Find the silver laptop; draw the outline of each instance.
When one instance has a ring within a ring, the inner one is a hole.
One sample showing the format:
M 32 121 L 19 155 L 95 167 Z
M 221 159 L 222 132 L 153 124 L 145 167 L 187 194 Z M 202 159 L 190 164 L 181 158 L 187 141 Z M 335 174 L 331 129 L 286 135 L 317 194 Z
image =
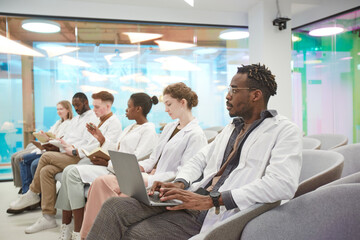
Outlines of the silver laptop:
M 161 202 L 158 196 L 158 192 L 151 196 L 148 195 L 143 179 L 138 163 L 136 156 L 132 154 L 125 153 L 114 151 L 109 150 L 109 152 L 115 173 L 121 192 L 129 196 L 134 198 L 143 203 L 150 206 L 174 206 L 183 203 L 179 200 L 172 200 Z

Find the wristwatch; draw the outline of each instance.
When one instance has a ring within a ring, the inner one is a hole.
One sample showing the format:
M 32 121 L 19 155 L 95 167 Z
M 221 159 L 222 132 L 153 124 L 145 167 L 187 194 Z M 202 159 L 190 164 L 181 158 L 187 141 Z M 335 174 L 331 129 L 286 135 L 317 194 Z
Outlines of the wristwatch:
M 75 149 L 72 150 L 72 155 L 75 156 L 79 155 L 77 154 L 77 150 Z
M 210 192 L 210 197 L 212 198 L 213 204 L 215 207 L 215 214 L 217 214 L 217 216 L 220 212 L 220 206 L 219 199 L 221 195 L 218 191 L 214 191 Z

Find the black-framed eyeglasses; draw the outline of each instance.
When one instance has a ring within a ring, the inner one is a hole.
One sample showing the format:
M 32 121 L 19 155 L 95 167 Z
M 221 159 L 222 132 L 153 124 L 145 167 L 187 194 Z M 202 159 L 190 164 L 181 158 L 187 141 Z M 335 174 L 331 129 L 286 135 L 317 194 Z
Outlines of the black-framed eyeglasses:
M 235 94 L 241 90 L 255 90 L 255 88 L 241 88 L 229 86 L 228 88 L 228 92 L 230 95 L 231 97 L 234 93 Z

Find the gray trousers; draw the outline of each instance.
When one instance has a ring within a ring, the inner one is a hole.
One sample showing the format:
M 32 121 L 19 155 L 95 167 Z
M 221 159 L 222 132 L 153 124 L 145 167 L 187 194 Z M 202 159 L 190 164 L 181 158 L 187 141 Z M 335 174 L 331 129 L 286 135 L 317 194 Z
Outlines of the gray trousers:
M 106 201 L 103 205 L 86 239 L 89 240 L 95 240 L 130 239 L 145 240 L 152 239 L 161 239 L 172 240 L 187 239 L 194 235 L 198 234 L 201 228 L 202 224 L 197 221 L 197 217 L 200 211 L 190 211 L 186 210 L 174 211 L 169 211 L 164 208 L 166 207 L 152 207 L 141 203 L 134 198 L 126 197 L 113 197 Z
M 22 182 L 20 172 L 20 165 L 19 165 L 23 158 L 23 155 L 30 153 L 35 149 L 36 149 L 35 145 L 34 145 L 31 143 L 27 145 L 27 147 L 23 150 L 19 151 L 11 155 L 11 163 L 13 178 L 14 183 L 15 187 L 22 187 Z
M 70 165 L 65 168 L 62 174 L 61 186 L 57 198 L 55 207 L 60 209 L 69 211 L 85 207 L 85 201 L 84 188 L 85 184 L 82 182 L 79 171 L 76 169 L 77 164 L 73 164 L 75 165 Z

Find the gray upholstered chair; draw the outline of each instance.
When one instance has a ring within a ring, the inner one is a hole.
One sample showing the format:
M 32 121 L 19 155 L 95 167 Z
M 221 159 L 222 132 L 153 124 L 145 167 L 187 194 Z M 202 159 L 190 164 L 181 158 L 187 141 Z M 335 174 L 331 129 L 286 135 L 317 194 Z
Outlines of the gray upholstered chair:
M 207 139 L 208 143 L 211 143 L 215 138 L 218 134 L 218 132 L 214 130 L 203 130 Z
M 308 192 L 312 191 L 321 186 L 331 182 L 340 178 L 342 171 L 344 163 L 344 157 L 340 154 L 332 151 L 318 150 L 303 150 L 303 162 L 299 181 L 299 185 L 294 197 L 297 197 Z
M 220 239 L 235 240 L 240 239 L 241 234 L 243 229 L 249 221 L 263 213 L 267 211 L 280 205 L 280 201 L 274 203 L 260 204 L 256 204 L 226 219 L 219 224 L 214 225 L 214 229 L 208 232 L 198 234 L 189 239 L 191 240 L 216 240 Z
M 299 186 L 295 196 L 299 196 L 308 192 L 312 191 L 321 186 L 335 180 L 340 178 L 344 160 L 342 155 L 332 151 L 314 150 L 303 150 L 303 163 L 300 175 Z M 222 239 L 239 239 L 243 229 L 249 221 L 270 210 L 280 205 L 280 201 L 269 204 L 257 204 L 236 214 L 214 226 L 214 229 L 208 232 L 199 234 L 190 239 L 196 240 L 203 239 L 209 240 Z
M 303 145 L 303 149 L 311 149 L 315 150 L 316 149 L 320 149 L 321 144 L 320 140 L 314 138 L 304 137 L 302 139 Z
M 324 188 L 330 186 L 338 185 L 343 184 L 356 183 L 360 183 L 360 171 L 355 173 L 354 173 L 344 177 L 320 187 L 319 189 Z
M 206 128 L 203 130 L 208 130 L 217 131 L 219 133 L 223 130 L 224 126 L 216 126 L 212 127 Z
M 360 172 L 333 182 L 314 191 L 303 195 L 290 201 L 259 216 L 248 223 L 243 230 L 242 235 L 239 239 L 246 240 L 273 239 L 281 239 L 302 240 L 306 239 L 319 240 L 327 239 L 332 240 L 344 239 L 351 240 L 360 239 L 360 233 L 359 229 L 360 221 Z M 227 239 L 225 233 L 222 239 Z
M 316 134 L 312 135 L 309 135 L 306 137 L 313 138 L 320 140 L 321 144 L 320 149 L 323 150 L 328 150 L 336 148 L 347 144 L 348 140 L 347 136 L 340 134 Z
M 344 156 L 344 166 L 341 177 L 344 177 L 357 172 L 360 172 L 360 143 L 355 143 L 357 144 L 351 144 L 339 147 L 332 150 L 341 154 Z

